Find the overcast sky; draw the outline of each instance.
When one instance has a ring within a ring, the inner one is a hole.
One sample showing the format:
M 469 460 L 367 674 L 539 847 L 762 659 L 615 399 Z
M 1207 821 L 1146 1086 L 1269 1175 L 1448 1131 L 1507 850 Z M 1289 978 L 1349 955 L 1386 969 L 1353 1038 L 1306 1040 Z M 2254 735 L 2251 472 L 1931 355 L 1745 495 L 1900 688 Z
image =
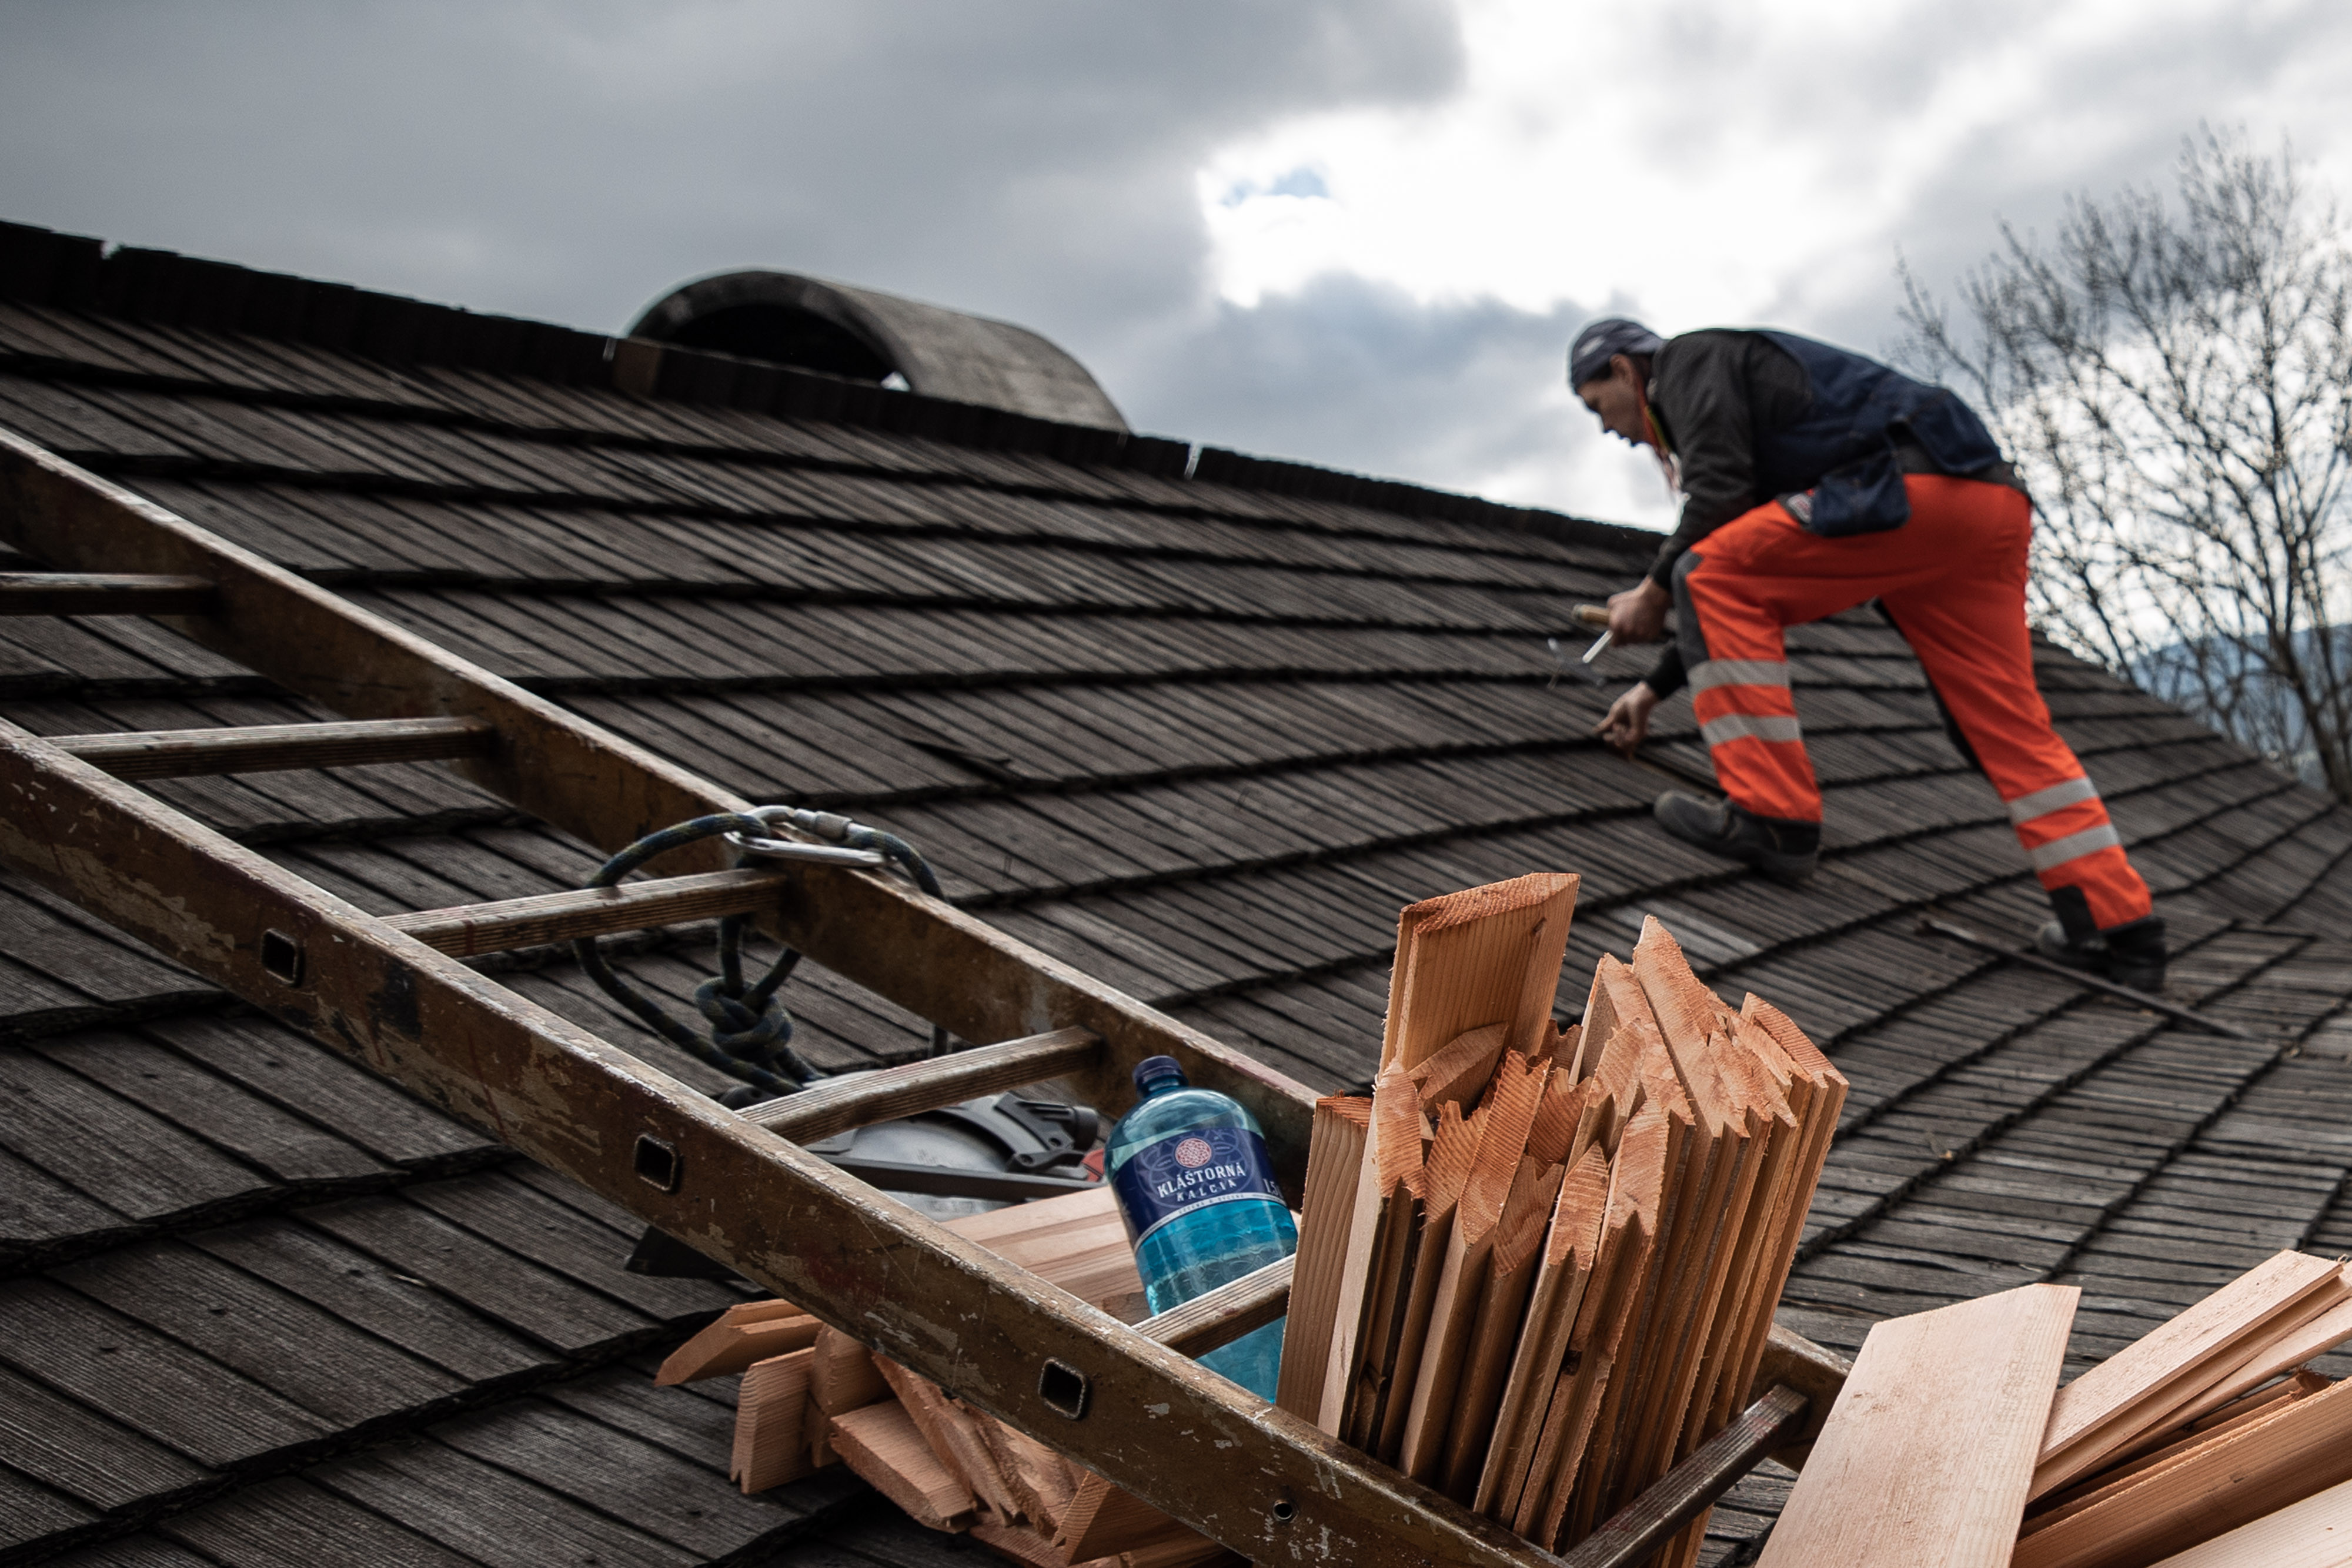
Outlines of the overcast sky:
M 1896 256 L 1940 287 L 1996 243 L 2000 220 L 2047 229 L 2067 193 L 2165 180 L 2182 138 L 2202 120 L 2293 142 L 2322 183 L 2352 193 L 2352 6 L 2313 0 L 1878 0 L 1874 4 L 1486 0 L 1274 0 L 585 4 L 0 3 L 0 217 L 610 331 L 687 277 L 751 265 L 811 272 L 1022 322 L 1078 355 L 1139 429 L 1656 526 L 1665 516 L 1656 469 L 1600 438 L 1560 384 L 1564 343 L 1595 312 L 1639 313 L 1663 330 L 1769 321 L 1878 352 L 1896 339 Z

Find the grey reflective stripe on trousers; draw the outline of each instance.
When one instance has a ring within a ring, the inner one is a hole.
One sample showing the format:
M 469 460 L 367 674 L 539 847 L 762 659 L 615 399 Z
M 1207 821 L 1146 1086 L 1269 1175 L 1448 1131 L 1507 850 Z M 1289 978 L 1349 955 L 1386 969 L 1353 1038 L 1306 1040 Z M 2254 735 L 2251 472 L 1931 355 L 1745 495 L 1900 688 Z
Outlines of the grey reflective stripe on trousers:
M 1688 672 L 1688 683 L 1695 692 L 1729 685 L 1766 685 L 1786 687 L 1790 684 L 1786 662 L 1764 661 L 1707 660 Z
M 1753 738 L 1772 742 L 1799 742 L 1801 738 L 1799 722 L 1793 716 L 1757 716 L 1732 714 L 1706 723 L 1699 729 L 1703 741 L 1710 747 L 1740 738 Z
M 2120 847 L 2119 836 L 2111 823 L 2079 831 L 2029 851 L 2029 858 L 2035 872 L 2047 872 L 2072 861 L 2110 847 Z
M 2097 789 L 2086 777 L 2078 777 L 2018 798 L 2008 804 L 2009 816 L 2013 825 L 2021 827 L 2031 821 L 2080 802 L 2098 800 Z

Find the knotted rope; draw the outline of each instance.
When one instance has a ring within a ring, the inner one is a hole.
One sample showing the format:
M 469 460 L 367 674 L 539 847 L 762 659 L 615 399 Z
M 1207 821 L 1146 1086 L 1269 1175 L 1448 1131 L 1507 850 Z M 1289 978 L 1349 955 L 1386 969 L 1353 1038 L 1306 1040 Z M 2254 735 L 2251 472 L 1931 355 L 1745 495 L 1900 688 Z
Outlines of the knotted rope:
M 719 928 L 719 975 L 697 988 L 693 1000 L 709 1028 L 707 1035 L 678 1020 L 606 964 L 595 937 L 577 938 L 572 947 L 583 973 L 652 1030 L 709 1064 L 759 1088 L 779 1092 L 796 1092 L 820 1074 L 791 1044 L 796 1023 L 777 995 L 803 956 L 788 947 L 756 982 L 746 986 L 741 943 L 751 917 L 739 914 L 722 917 Z M 764 808 L 758 813 L 719 813 L 699 817 L 646 835 L 606 861 L 584 886 L 591 889 L 614 886 L 641 865 L 665 852 L 714 837 L 727 836 L 746 851 L 735 862 L 740 868 L 768 854 L 786 857 L 812 847 L 772 838 L 772 821 L 781 820 L 827 838 L 845 850 L 868 852 L 902 869 L 924 893 L 939 897 L 941 885 L 919 852 L 903 840 L 836 815 L 782 808 Z M 947 1033 L 934 1025 L 931 1053 L 944 1054 Z

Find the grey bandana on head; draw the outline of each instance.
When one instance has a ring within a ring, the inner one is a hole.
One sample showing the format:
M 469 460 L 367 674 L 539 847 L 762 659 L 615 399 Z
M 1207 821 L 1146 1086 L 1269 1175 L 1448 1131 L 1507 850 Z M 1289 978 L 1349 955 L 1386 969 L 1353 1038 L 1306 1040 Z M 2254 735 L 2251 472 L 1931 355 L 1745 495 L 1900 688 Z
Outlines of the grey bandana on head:
M 1569 383 L 1573 390 L 1609 373 L 1610 360 L 1616 354 L 1655 354 L 1664 341 L 1643 324 L 1626 318 L 1602 318 L 1587 324 L 1578 335 L 1569 353 Z

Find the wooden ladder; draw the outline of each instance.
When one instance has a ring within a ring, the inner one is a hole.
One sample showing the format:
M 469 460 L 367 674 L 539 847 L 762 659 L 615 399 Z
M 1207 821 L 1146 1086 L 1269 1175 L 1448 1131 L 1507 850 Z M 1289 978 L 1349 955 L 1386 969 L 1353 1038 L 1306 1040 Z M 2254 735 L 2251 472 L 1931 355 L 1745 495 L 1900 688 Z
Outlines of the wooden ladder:
M 1280 1314 L 1288 1285 L 1286 1263 L 1132 1329 L 998 1259 L 800 1147 L 846 1129 L 1053 1078 L 1106 1109 L 1130 1102 L 1129 1071 L 1146 1055 L 1174 1055 L 1194 1082 L 1234 1095 L 1258 1117 L 1287 1187 L 1301 1185 L 1314 1097 L 1300 1084 L 885 873 L 811 862 L 733 870 L 715 840 L 673 852 L 683 873 L 657 881 L 387 917 L 370 915 L 142 792 L 134 779 L 433 759 L 608 855 L 657 828 L 751 803 L 2 429 L 0 433 L 0 539 L 56 571 L 0 575 L 0 614 L 143 614 L 347 718 L 338 722 L 45 738 L 0 722 L 0 860 L 287 1024 L 571 1177 L 1253 1560 L 1494 1565 L 1560 1561 L 1188 1360 Z M 778 940 L 965 1039 L 1003 1042 L 821 1084 L 740 1113 L 460 964 L 469 955 L 743 914 Z M 1786 1383 L 1646 1496 L 1569 1559 L 1582 1566 L 1637 1562 L 1754 1464 L 1824 1412 L 1843 1366 L 1825 1352 L 1781 1334 L 1765 1380 Z

